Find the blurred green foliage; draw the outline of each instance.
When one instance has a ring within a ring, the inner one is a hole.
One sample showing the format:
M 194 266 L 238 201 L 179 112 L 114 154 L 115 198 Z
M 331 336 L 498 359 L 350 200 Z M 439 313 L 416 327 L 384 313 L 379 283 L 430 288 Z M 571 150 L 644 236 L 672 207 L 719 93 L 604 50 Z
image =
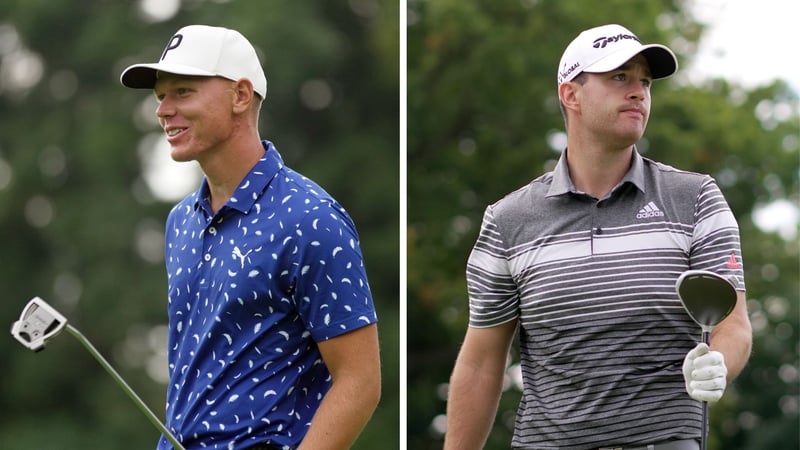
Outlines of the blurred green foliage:
M 556 93 L 556 68 L 563 49 L 581 30 L 606 23 L 622 23 L 646 42 L 669 43 L 685 68 L 695 51 L 704 28 L 691 17 L 683 0 L 657 0 L 645 2 L 573 0 L 569 1 L 409 0 L 407 42 L 408 141 L 407 316 L 409 330 L 426 330 L 408 333 L 408 404 L 407 408 L 408 448 L 418 450 L 441 449 L 447 382 L 467 325 L 468 309 L 464 272 L 467 256 L 478 234 L 484 208 L 554 166 L 563 144 L 563 126 Z M 753 219 L 759 208 L 780 200 L 799 205 L 800 120 L 797 94 L 781 82 L 749 89 L 719 79 L 693 84 L 681 73 L 652 87 L 653 104 L 647 132 L 638 147 L 646 156 L 683 169 L 711 174 L 717 179 L 740 224 L 750 313 L 754 328 L 754 350 L 748 366 L 720 403 L 711 408 L 710 450 L 797 449 L 800 402 L 798 359 L 800 326 L 800 257 L 796 222 L 784 237 L 757 227 Z M 486 449 L 509 448 L 519 391 L 509 382 Z
M 162 257 L 164 220 L 174 200 L 158 200 L 146 186 L 143 161 L 153 145 L 143 137 L 160 131 L 154 120 L 155 105 L 151 93 L 123 88 L 118 81 L 122 69 L 131 63 L 156 61 L 170 36 L 182 26 L 194 23 L 225 26 L 241 31 L 258 48 L 270 87 L 261 114 L 261 136 L 274 142 L 288 165 L 319 182 L 347 208 L 357 225 L 379 317 L 384 383 L 382 402 L 355 449 L 391 448 L 399 439 L 399 76 L 399 4 L 390 0 L 267 2 L 252 0 L 70 1 L 6 0 L 0 3 L 0 233 L 3 237 L 0 283 L 4 293 L 0 322 L 10 326 L 31 296 L 41 295 L 83 331 L 161 418 L 164 402 L 163 328 L 166 321 L 166 279 Z M 0 449 L 153 449 L 159 434 L 84 349 L 70 337 L 55 338 L 41 354 L 29 353 L 8 336 L 1 340 Z

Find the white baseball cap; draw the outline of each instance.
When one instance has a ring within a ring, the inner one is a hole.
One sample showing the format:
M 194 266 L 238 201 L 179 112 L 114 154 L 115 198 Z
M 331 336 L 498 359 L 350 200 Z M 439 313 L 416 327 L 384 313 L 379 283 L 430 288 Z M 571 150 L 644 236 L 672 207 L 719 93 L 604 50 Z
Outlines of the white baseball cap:
M 677 59 L 673 52 L 665 46 L 657 44 L 643 45 L 640 41 L 631 31 L 620 25 L 612 24 L 593 28 L 582 32 L 568 45 L 563 54 L 558 68 L 557 79 L 558 85 L 572 80 L 582 72 L 597 73 L 612 71 L 640 53 L 647 59 L 653 79 L 659 79 L 669 77 L 677 71 L 678 65 Z
M 201 25 L 191 25 L 182 28 L 170 39 L 157 63 L 132 65 L 124 70 L 120 79 L 123 85 L 132 88 L 153 89 L 159 72 L 192 76 L 217 76 L 236 81 L 243 78 L 250 80 L 256 93 L 265 98 L 267 87 L 267 81 L 255 50 L 248 40 L 240 33 L 231 29 Z

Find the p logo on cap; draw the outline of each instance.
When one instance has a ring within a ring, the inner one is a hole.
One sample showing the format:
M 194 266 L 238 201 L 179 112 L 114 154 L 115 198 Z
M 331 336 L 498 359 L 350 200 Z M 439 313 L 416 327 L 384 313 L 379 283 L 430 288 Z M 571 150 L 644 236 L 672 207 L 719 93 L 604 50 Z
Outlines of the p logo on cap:
M 183 39 L 183 34 L 175 34 L 172 38 L 162 53 L 160 61 L 164 60 L 168 51 L 175 49 L 178 47 Z

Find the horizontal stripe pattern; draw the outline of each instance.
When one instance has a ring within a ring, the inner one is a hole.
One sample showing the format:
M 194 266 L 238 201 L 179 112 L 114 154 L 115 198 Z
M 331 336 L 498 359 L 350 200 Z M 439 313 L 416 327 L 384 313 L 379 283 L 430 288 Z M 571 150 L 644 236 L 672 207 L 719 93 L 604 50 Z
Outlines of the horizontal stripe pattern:
M 636 153 L 635 174 L 601 201 L 573 192 L 547 195 L 563 169 L 563 157 L 555 172 L 543 176 L 486 209 L 479 236 L 467 263 L 467 282 L 470 301 L 470 327 L 491 327 L 514 320 L 519 321 L 523 393 L 517 416 L 513 444 L 515 448 L 559 448 L 582 449 L 699 436 L 700 404 L 686 395 L 681 372 L 682 359 L 698 339 L 700 330 L 685 312 L 674 288 L 679 274 L 691 268 L 715 271 L 731 277 L 738 289 L 745 289 L 741 266 L 732 270 L 725 265 L 732 253 L 741 262 L 737 222 L 712 177 L 678 170 L 643 158 Z

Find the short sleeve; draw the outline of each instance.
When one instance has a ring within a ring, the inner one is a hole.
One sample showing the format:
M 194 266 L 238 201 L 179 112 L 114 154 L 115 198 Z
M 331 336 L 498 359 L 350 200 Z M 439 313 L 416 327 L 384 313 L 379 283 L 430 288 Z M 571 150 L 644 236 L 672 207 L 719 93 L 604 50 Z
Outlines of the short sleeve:
M 468 259 L 466 273 L 470 313 L 469 326 L 479 328 L 491 327 L 517 319 L 519 315 L 519 296 L 516 284 L 511 275 L 508 262 L 507 254 L 499 228 L 496 223 L 491 206 L 486 208 L 483 218 L 480 233 Z
M 333 203 L 323 202 L 312 208 L 296 230 L 298 244 L 288 276 L 293 289 L 292 295 L 301 319 L 316 341 L 323 341 L 376 322 L 376 315 L 357 234 L 352 221 L 345 211 Z
M 744 274 L 738 223 L 721 191 L 713 179 L 711 177 L 702 185 L 696 200 L 695 211 L 695 223 L 690 254 L 690 265 L 692 269 L 712 271 L 726 277 L 733 282 L 737 290 L 745 290 Z

